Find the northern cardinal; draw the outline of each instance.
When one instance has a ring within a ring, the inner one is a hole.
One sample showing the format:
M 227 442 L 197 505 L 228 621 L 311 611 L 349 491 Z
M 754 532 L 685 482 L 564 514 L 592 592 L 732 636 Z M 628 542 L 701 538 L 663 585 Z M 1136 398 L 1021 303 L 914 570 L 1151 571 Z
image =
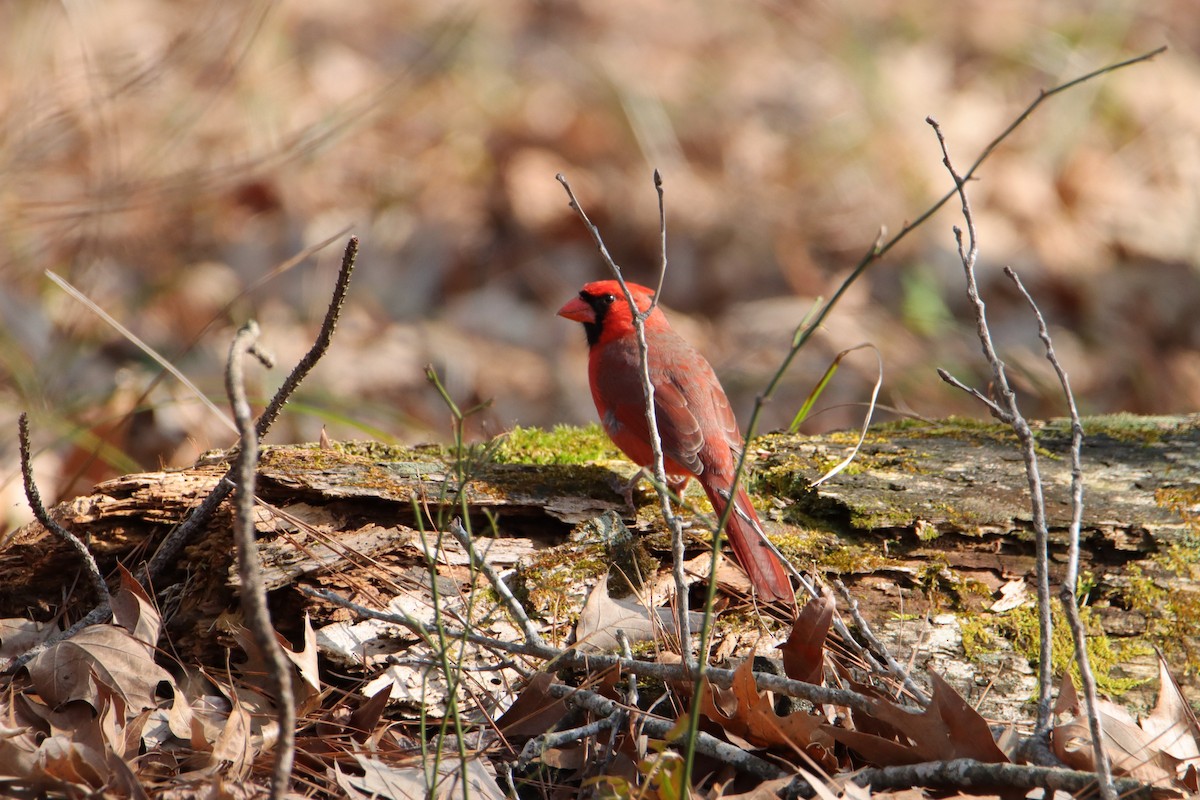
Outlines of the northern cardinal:
M 727 506 L 739 454 L 744 445 L 732 408 L 709 362 L 671 328 L 661 308 L 656 306 L 645 321 L 650 379 L 654 387 L 655 409 L 667 476 L 679 492 L 690 478 L 698 479 L 719 517 Z M 559 309 L 558 316 L 583 323 L 589 347 L 589 378 L 592 395 L 604 429 L 615 444 L 635 463 L 644 467 L 654 462 L 647 426 L 638 347 L 631 309 L 617 281 L 611 280 L 587 283 L 576 297 Z M 739 563 L 747 570 L 753 587 L 762 600 L 794 606 L 795 597 L 787 572 L 767 543 L 759 520 L 744 489 L 739 488 L 725 531 Z M 627 284 L 641 312 L 650 307 L 654 292 L 642 285 Z

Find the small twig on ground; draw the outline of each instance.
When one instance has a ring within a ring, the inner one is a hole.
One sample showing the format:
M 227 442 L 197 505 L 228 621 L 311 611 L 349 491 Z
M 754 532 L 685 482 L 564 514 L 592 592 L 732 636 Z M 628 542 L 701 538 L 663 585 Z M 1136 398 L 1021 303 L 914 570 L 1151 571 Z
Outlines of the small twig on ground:
M 645 321 L 659 303 L 659 293 L 655 294 L 650 306 L 644 311 L 639 309 L 625 281 L 621 270 L 609 252 L 597 227 L 582 208 L 565 176 L 560 173 L 556 177 L 567 194 L 570 206 L 579 216 L 592 237 L 604 262 L 619 284 L 631 311 L 638 347 L 640 363 L 640 376 L 645 404 L 645 411 L 653 459 L 653 477 L 663 519 L 671 533 L 676 589 L 676 624 L 680 654 L 685 664 L 690 664 L 693 658 L 690 638 L 688 596 L 686 580 L 683 570 L 683 531 L 681 519 L 673 510 L 654 401 L 655 389 L 649 373 L 649 351 L 645 330 Z M 666 272 L 665 231 L 665 214 L 663 210 L 661 177 L 656 170 L 654 174 L 655 187 L 659 194 L 661 235 L 664 244 L 659 282 L 660 288 Z M 702 652 L 699 657 L 701 665 L 706 660 Z
M 258 462 L 258 441 L 244 384 L 244 357 L 252 353 L 267 367 L 273 366 L 273 360 L 257 348 L 259 326 L 252 320 L 239 330 L 230 348 L 226 374 L 226 387 L 235 420 L 242 438 L 237 468 L 236 514 L 234 528 L 240 595 L 245 622 L 267 665 L 265 680 L 274 697 L 278 710 L 277 721 L 279 732 L 275 747 L 271 791 L 272 800 L 282 800 L 287 794 L 295 752 L 296 709 L 292 688 L 292 667 L 276 637 L 267 605 L 267 595 L 261 572 L 254 525 L 256 471 Z
M 679 735 L 678 722 L 650 715 L 636 708 L 628 708 L 595 692 L 555 683 L 548 688 L 548 693 L 561 698 L 570 705 L 575 705 L 602 717 L 609 717 L 621 708 L 640 717 L 641 733 L 655 738 L 670 741 Z M 784 777 L 790 773 L 742 748 L 720 740 L 710 734 L 699 732 L 694 738 L 696 752 L 705 755 L 732 766 L 740 772 L 765 780 L 772 780 Z
M 1096 788 L 1097 782 L 1095 773 L 1061 768 L 1005 763 L 985 763 L 970 759 L 956 759 L 948 761 L 927 762 L 908 765 L 864 769 L 852 778 L 856 784 L 877 791 L 918 787 L 965 790 L 975 788 L 993 792 L 1005 788 L 1026 790 L 1042 788 L 1050 793 L 1061 792 L 1077 796 Z M 1137 780 L 1122 779 L 1115 782 L 1115 787 L 1123 800 L 1149 800 L 1152 796 L 1152 787 Z
M 859 610 L 857 601 L 850 593 L 841 578 L 833 580 L 833 582 L 859 632 L 866 641 L 871 653 L 883 659 L 889 672 L 901 682 L 903 686 L 919 704 L 928 705 L 931 699 L 915 682 L 907 670 L 893 656 L 888 649 L 875 635 L 873 630 Z
M 536 758 L 540 756 L 547 750 L 559 747 L 591 737 L 597 736 L 604 731 L 619 727 L 620 721 L 620 713 L 614 713 L 582 726 L 563 730 L 548 732 L 530 739 L 522 749 L 515 766 L 523 771 Z
M 944 133 L 932 117 L 926 120 L 935 130 L 943 156 L 943 163 L 954 181 L 961 200 L 962 212 L 967 228 L 968 245 L 964 248 L 962 231 L 956 226 L 954 232 L 966 280 L 968 297 L 974 308 L 978 335 L 985 358 L 992 370 L 997 401 L 987 405 L 994 415 L 1012 429 L 1020 442 L 1029 488 L 1032 519 L 1035 533 L 1040 645 L 1038 714 L 1035 735 L 1049 728 L 1051 721 L 1050 705 L 1052 646 L 1052 623 L 1049 578 L 1049 536 L 1043 484 L 1041 480 L 1035 435 L 1020 411 L 1015 394 L 1007 380 L 1005 365 L 996 352 L 987 321 L 985 304 L 979 294 L 975 273 L 978 254 L 978 239 L 964 178 L 957 173 L 949 156 Z M 1072 629 L 1080 671 L 1085 685 L 1090 679 L 1092 692 L 1087 701 L 1087 712 L 1102 799 L 1115 800 L 1118 795 L 1113 783 L 1110 765 L 1103 744 L 1094 683 L 1086 654 L 1086 634 L 1074 603 L 1074 574 L 1068 574 L 1061 593 L 1062 601 L 1076 617 Z M 1044 320 L 1013 272 L 1008 270 L 1009 277 L 1013 279 L 1034 308 L 1042 338 L 1069 400 L 1073 418 L 1073 477 L 1074 565 L 1078 560 L 1078 522 L 1082 513 L 1082 474 L 1079 462 L 1082 430 L 1065 374 L 1054 355 Z
M 460 520 L 456 518 L 449 524 L 449 531 L 465 550 L 473 565 L 482 572 L 498 595 L 511 616 L 518 622 L 527 640 L 536 644 L 545 644 L 535 624 L 528 616 L 524 608 L 501 577 L 476 549 L 470 535 L 463 526 Z
M 36 519 L 51 533 L 77 552 L 100 603 L 104 607 L 110 606 L 111 600 L 109 589 L 94 557 L 84 542 L 71 532 L 64 528 L 51 518 L 42 500 L 33 475 L 28 414 L 21 412 L 18 423 L 20 462 L 26 497 Z

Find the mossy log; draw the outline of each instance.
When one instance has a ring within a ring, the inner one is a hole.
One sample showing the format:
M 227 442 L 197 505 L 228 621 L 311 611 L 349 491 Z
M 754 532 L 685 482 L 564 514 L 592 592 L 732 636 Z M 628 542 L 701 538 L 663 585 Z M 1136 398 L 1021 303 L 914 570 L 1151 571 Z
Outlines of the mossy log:
M 944 422 L 891 424 L 872 431 L 851 468 L 814 490 L 809 483 L 848 452 L 856 435 L 765 435 L 754 442 L 751 488 L 779 547 L 801 568 L 842 577 L 871 623 L 952 674 L 958 662 L 968 680 L 983 680 L 975 667 L 1002 651 L 1004 663 L 1025 660 L 1018 625 L 1000 612 L 1027 606 L 1035 580 L 1028 479 L 1014 436 L 999 426 L 952 419 Z M 315 623 L 346 618 L 346 611 L 314 605 L 296 586 L 323 585 L 369 603 L 383 583 L 407 576 L 419 587 L 429 546 L 440 546 L 439 577 L 466 580 L 466 557 L 436 533 L 452 516 L 467 514 L 475 531 L 494 531 L 488 558 L 501 567 L 552 563 L 574 527 L 608 511 L 626 512 L 618 486 L 633 469 L 627 463 L 596 458 L 586 463 L 515 463 L 528 449 L 478 448 L 457 458 L 439 448 L 401 449 L 372 444 L 266 447 L 259 469 L 261 551 L 278 625 L 294 637 L 300 608 L 312 612 Z M 1179 675 L 1196 670 L 1200 640 L 1200 417 L 1150 418 L 1126 416 L 1087 420 L 1083 457 L 1085 499 L 1081 536 L 1086 598 L 1096 639 L 1161 646 Z M 52 516 L 87 541 L 105 570 L 119 562 L 135 570 L 224 474 L 228 466 L 219 454 L 188 469 L 129 475 L 102 483 L 90 494 L 56 506 Z M 228 506 L 193 543 L 157 588 L 176 652 L 213 663 L 226 643 L 213 635 L 237 606 Z M 91 601 L 71 552 L 35 522 L 15 533 L 0 551 L 0 615 L 49 618 L 69 607 L 74 613 Z M 1059 422 L 1036 425 L 1052 543 L 1052 573 L 1062 574 L 1070 512 L 1069 426 Z M 656 531 L 655 504 L 647 495 L 630 527 Z M 585 448 L 569 447 L 563 458 L 541 454 L 537 461 L 573 461 Z M 951 644 L 936 644 L 936 628 L 952 623 Z M 649 549 L 666 561 L 666 546 L 652 534 Z M 1141 675 L 1122 663 L 1108 665 L 1125 677 Z M 694 551 L 701 552 L 703 526 L 698 524 Z M 562 559 L 584 562 L 565 548 Z

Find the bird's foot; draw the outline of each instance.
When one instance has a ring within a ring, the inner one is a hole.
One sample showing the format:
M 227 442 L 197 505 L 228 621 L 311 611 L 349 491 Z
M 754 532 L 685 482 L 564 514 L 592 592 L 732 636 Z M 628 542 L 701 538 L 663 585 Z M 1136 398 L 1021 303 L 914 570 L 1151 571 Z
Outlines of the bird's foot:
M 624 500 L 626 508 L 631 515 L 636 515 L 637 507 L 634 496 L 637 490 L 639 484 L 644 475 L 644 469 L 640 469 L 627 481 L 623 481 L 616 479 L 613 480 L 612 487 Z

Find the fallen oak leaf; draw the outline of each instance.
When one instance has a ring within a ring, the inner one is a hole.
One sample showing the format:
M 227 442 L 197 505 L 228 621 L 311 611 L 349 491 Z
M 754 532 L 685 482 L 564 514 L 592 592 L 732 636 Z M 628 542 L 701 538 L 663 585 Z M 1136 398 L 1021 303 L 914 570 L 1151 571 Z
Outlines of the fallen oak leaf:
M 729 690 L 721 691 L 704 680 L 699 687 L 701 694 L 700 713 L 722 726 L 727 733 L 756 747 L 785 747 L 802 750 L 814 745 L 827 751 L 834 741 L 822 731 L 823 718 L 799 711 L 782 717 L 775 713 L 769 694 L 758 690 L 752 667 L 752 660 L 747 659 L 736 670 Z
M 877 735 L 827 725 L 822 728 L 834 739 L 854 749 L 864 757 L 881 766 L 887 766 L 968 758 L 985 763 L 1006 763 L 1010 760 L 997 745 L 985 720 L 961 698 L 959 694 L 935 672 L 929 671 L 932 691 L 930 704 L 923 712 L 915 713 L 886 700 L 875 699 L 871 716 L 891 727 L 909 742 L 893 741 Z
M 153 651 L 123 628 L 108 624 L 87 627 L 73 637 L 59 642 L 40 653 L 26 666 L 36 690 L 49 705 L 57 707 L 73 700 L 82 700 L 98 710 L 100 703 L 96 682 L 102 683 L 121 697 L 133 712 L 157 707 L 155 696 L 158 685 L 164 681 L 173 685 L 173 677 L 153 660 Z
M 1097 711 L 1100 718 L 1104 748 L 1107 754 L 1114 774 L 1124 774 L 1143 782 L 1158 786 L 1171 786 L 1176 780 L 1181 760 L 1170 755 L 1158 741 L 1158 736 L 1143 729 L 1124 708 L 1105 700 L 1098 700 Z M 1071 715 L 1067 721 L 1051 728 L 1051 745 L 1055 755 L 1067 765 L 1079 770 L 1096 771 L 1091 732 L 1077 695 L 1071 674 L 1064 675 L 1055 709 L 1056 715 Z
M 826 586 L 820 598 L 812 598 L 800 612 L 786 641 L 780 647 L 785 674 L 791 679 L 818 685 L 823 682 L 824 664 L 824 648 L 836 608 L 836 602 L 830 589 Z

